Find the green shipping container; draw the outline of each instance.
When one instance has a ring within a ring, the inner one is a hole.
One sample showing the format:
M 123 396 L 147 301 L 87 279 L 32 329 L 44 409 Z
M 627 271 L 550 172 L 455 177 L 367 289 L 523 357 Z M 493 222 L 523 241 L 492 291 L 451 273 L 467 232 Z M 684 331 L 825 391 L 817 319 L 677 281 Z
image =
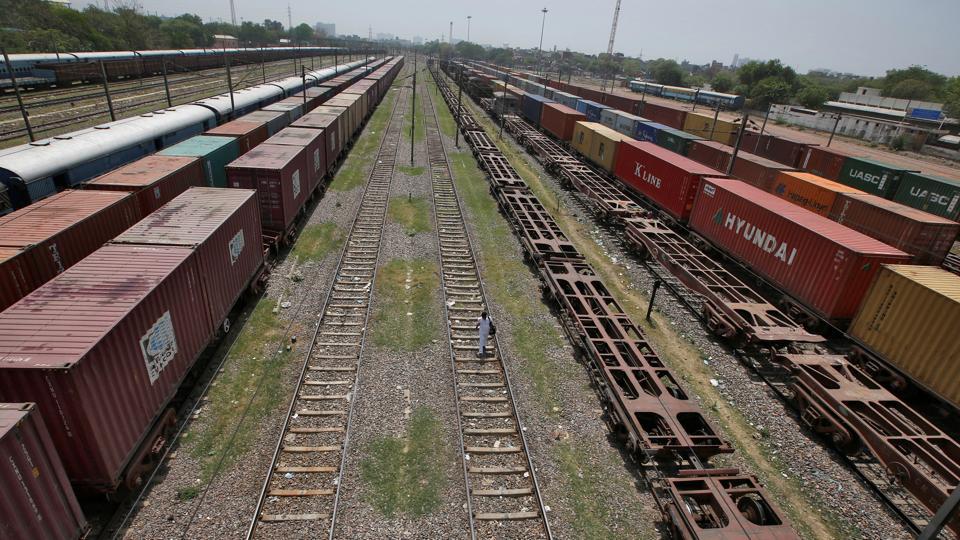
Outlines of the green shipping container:
M 960 221 L 960 180 L 953 180 L 936 176 L 911 172 L 904 175 L 894 198 L 896 202 L 922 210 L 932 214 L 956 221 Z
M 198 135 L 159 152 L 160 155 L 175 156 L 197 157 L 202 159 L 207 186 L 212 187 L 227 187 L 225 166 L 239 157 L 239 145 L 234 137 L 229 137 Z
M 656 144 L 674 152 L 686 156 L 690 144 L 694 141 L 703 140 L 703 137 L 696 136 L 677 129 L 671 128 L 664 126 L 658 130 Z
M 859 157 L 848 157 L 844 163 L 837 181 L 841 183 L 868 193 L 888 199 L 892 199 L 897 190 L 902 177 L 905 173 L 914 171 Z

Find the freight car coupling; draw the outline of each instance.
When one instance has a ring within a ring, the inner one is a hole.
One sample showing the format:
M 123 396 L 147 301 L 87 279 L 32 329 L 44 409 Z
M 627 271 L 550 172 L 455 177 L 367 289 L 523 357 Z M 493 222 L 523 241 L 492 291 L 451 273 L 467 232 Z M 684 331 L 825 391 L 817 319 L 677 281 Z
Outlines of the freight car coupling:
M 538 129 L 521 117 L 503 114 L 496 101 L 484 101 L 485 109 L 567 189 L 576 189 L 599 220 L 625 236 L 625 243 L 644 261 L 644 265 L 702 320 L 707 327 L 737 349 L 739 357 L 782 398 L 798 410 L 800 424 L 824 436 L 897 516 L 917 533 L 960 483 L 960 444 L 884 387 L 899 388 L 905 379 L 871 354 L 853 354 L 853 358 L 823 353 L 831 345 L 805 327 L 820 324 L 822 317 L 785 293 L 786 307 L 775 306 L 728 268 L 741 264 L 711 242 L 700 237 L 675 219 L 668 225 L 655 217 L 665 215 L 664 208 L 651 198 L 638 196 L 624 181 L 586 163 L 566 146 L 567 141 L 543 121 Z M 649 467 L 664 460 L 652 459 L 671 438 L 657 438 L 664 434 L 675 435 L 692 426 L 645 421 L 631 426 L 634 420 L 650 420 L 650 415 L 626 409 L 624 405 L 665 395 L 676 398 L 681 391 L 671 380 L 668 393 L 645 377 L 631 379 L 616 355 L 630 349 L 621 341 L 608 349 L 616 353 L 598 356 L 590 345 L 619 335 L 614 325 L 577 323 L 586 314 L 587 321 L 604 311 L 605 302 L 587 303 L 597 292 L 581 280 L 586 269 L 571 272 L 567 267 L 581 263 L 549 258 L 550 248 L 539 266 L 549 295 L 576 307 L 563 310 L 572 341 L 581 343 L 610 411 L 608 418 L 613 429 L 625 435 L 629 449 L 638 451 Z M 663 508 L 677 538 L 705 538 L 699 527 L 718 523 L 713 513 L 718 508 L 735 508 L 753 524 L 771 519 L 752 497 L 724 507 L 724 487 L 736 485 L 750 486 L 746 480 L 725 482 L 714 477 L 691 484 L 682 479 L 658 485 L 678 503 Z M 661 383 L 668 372 L 646 350 L 640 361 L 631 359 L 625 364 L 636 378 L 649 365 Z M 522 211 L 530 206 L 501 204 L 506 215 L 524 226 L 515 228 L 521 236 L 534 223 Z M 478 69 L 466 68 L 471 73 L 485 74 L 522 83 L 522 79 L 501 72 L 488 65 L 478 64 Z M 455 99 L 438 72 L 437 82 L 448 103 Z M 693 437 L 676 446 L 683 447 L 697 456 Z M 672 477 L 684 477 L 698 466 L 689 463 Z M 960 533 L 960 517 L 947 524 L 956 533 Z M 701 180 L 717 190 L 726 181 Z M 659 467 L 653 467 L 653 477 L 663 478 Z M 538 249 L 534 242 L 524 242 L 526 249 Z M 706 435 L 702 426 L 694 432 Z M 512 86 L 519 97 L 524 92 Z
M 674 537 L 688 539 L 725 538 L 798 538 L 789 523 L 756 479 L 733 469 L 712 469 L 707 461 L 715 455 L 734 452 L 730 444 L 722 439 L 695 402 L 679 384 L 677 378 L 605 286 L 596 272 L 566 237 L 560 227 L 499 150 L 487 147 L 482 136 L 465 138 L 482 146 L 474 151 L 487 174 L 498 205 L 519 238 L 527 256 L 541 278 L 545 296 L 557 307 L 562 327 L 583 358 L 606 412 L 604 418 L 612 432 L 622 437 L 629 452 L 646 477 L 663 516 Z M 451 111 L 457 111 L 457 101 L 438 69 L 431 69 L 439 91 Z M 460 122 L 461 127 L 479 125 L 466 107 L 458 112 L 472 120 Z

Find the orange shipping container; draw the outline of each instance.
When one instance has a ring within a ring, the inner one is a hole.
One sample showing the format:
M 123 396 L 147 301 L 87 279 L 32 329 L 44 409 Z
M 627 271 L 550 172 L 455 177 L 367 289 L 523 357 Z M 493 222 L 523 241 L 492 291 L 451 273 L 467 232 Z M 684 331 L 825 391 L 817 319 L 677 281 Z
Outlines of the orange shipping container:
M 823 216 L 827 217 L 834 205 L 838 193 L 864 193 L 859 190 L 809 173 L 797 172 L 780 172 L 769 191 L 775 195 L 796 205 Z
M 877 274 L 860 308 L 849 329 L 849 333 L 855 340 L 883 358 L 894 367 L 955 406 L 960 407 L 960 342 L 956 339 L 957 325 L 960 320 L 960 276 L 935 267 L 902 265 L 884 265 Z

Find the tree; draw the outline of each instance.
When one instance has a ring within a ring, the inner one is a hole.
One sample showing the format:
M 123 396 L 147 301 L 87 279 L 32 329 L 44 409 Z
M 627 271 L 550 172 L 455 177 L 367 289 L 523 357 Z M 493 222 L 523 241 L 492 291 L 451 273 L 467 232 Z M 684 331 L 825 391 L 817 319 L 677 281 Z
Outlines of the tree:
M 240 41 L 256 45 L 267 45 L 271 43 L 271 37 L 265 27 L 248 21 L 242 23 L 237 36 Z
M 830 99 L 830 95 L 828 90 L 818 85 L 806 85 L 797 93 L 795 97 L 798 102 L 806 108 L 811 109 L 817 109 L 826 101 Z
M 725 93 L 730 91 L 734 87 L 735 83 L 733 78 L 729 73 L 721 72 L 715 76 L 711 82 L 711 86 L 714 91 Z
M 955 118 L 960 117 L 960 76 L 951 78 L 945 85 L 944 96 L 945 109 L 947 114 Z
M 931 71 L 921 66 L 915 65 L 905 69 L 888 70 L 882 82 L 881 88 L 884 96 L 899 97 L 903 99 L 922 99 L 934 97 L 940 93 L 947 81 L 946 77 Z
M 760 110 L 765 109 L 772 103 L 785 103 L 793 94 L 793 90 L 787 82 L 778 77 L 771 76 L 761 80 L 751 87 L 749 94 L 753 107 Z
M 682 84 L 684 73 L 680 66 L 673 60 L 659 59 L 654 61 L 650 71 L 655 81 L 661 84 L 670 85 L 678 85 Z
M 934 93 L 932 86 L 928 82 L 917 79 L 904 79 L 892 86 L 889 91 L 884 93 L 886 96 L 900 99 L 919 100 L 923 100 L 932 98 Z
M 485 50 L 479 45 L 465 41 L 460 41 L 453 47 L 457 55 L 464 58 L 473 59 L 483 59 L 485 56 Z
M 290 36 L 294 43 L 302 43 L 311 41 L 314 36 L 314 29 L 304 22 L 292 29 Z

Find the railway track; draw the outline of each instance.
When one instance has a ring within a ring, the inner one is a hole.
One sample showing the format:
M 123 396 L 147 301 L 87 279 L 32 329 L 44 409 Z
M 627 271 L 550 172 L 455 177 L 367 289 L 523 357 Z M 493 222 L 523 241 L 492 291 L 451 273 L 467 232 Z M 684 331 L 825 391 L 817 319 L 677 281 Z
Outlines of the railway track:
M 256 509 L 247 533 L 247 538 L 278 537 L 333 537 L 353 413 L 360 377 L 360 361 L 365 346 L 369 315 L 391 183 L 393 178 L 406 106 L 402 93 L 398 98 L 377 155 L 356 216 L 343 250 L 293 396 Z
M 453 374 L 455 378 L 457 411 L 471 537 L 551 538 L 550 528 L 509 376 L 497 338 L 493 335 L 488 355 L 482 358 L 477 354 L 479 335 L 475 325 L 480 313 L 486 309 L 487 303 L 477 263 L 453 182 L 451 171 L 439 130 L 436 109 L 431 95 L 427 92 L 431 112 L 426 127 L 426 145 L 430 170 L 441 271 L 442 291 L 448 325 L 447 333 Z

